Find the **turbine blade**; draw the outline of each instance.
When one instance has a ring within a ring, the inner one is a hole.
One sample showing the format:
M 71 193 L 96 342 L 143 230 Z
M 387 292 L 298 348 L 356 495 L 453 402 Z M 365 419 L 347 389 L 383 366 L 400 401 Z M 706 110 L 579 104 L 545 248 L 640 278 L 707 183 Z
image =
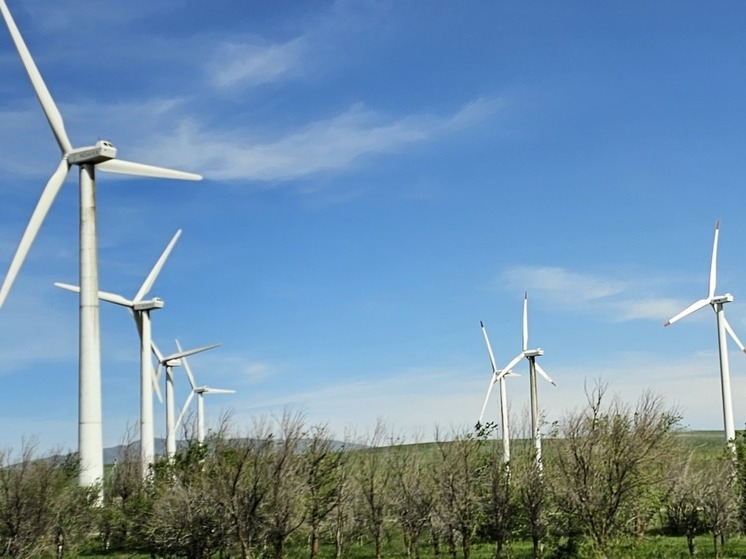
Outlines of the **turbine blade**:
M 180 426 L 184 416 L 193 398 L 195 393 L 194 391 L 190 391 L 189 395 L 187 398 L 173 427 L 174 431 Z
M 134 302 L 120 295 L 98 290 L 97 294 L 99 299 L 105 301 L 130 308 L 134 305 Z M 59 282 L 54 282 L 55 286 L 68 291 L 79 293 L 81 287 L 73 285 Z
M 47 88 L 23 39 L 10 13 L 4 0 L 0 0 L 0 8 L 11 36 L 43 110 L 63 154 L 69 153 L 73 148 L 65 130 L 63 119 Z
M 492 388 L 495 382 L 495 376 L 494 372 L 491 377 L 487 392 L 481 412 L 479 418 L 478 422 L 481 424 L 482 423 L 484 414 L 488 403 Z
M 512 374 L 511 369 L 518 364 L 519 361 L 524 357 L 524 353 L 522 352 L 516 356 L 508 365 L 501 370 L 501 372 L 496 375 L 496 381 L 502 378 L 507 375 Z
M 220 346 L 220 344 L 211 344 L 213 345 L 203 346 L 169 355 L 164 358 L 165 361 L 169 361 L 175 359 L 180 359 L 191 355 L 209 350 Z
M 556 386 L 556 384 L 536 361 L 534 361 L 535 369 L 549 382 L 553 385 Z
M 228 389 L 224 389 L 205 387 L 204 392 L 204 393 L 211 394 L 232 394 L 237 392 L 234 390 Z
M 98 169 L 112 173 L 139 176 L 184 180 L 195 181 L 200 181 L 203 177 L 197 174 L 160 167 L 117 159 L 111 159 L 95 165 Z
M 158 381 L 160 376 L 160 369 L 162 368 L 162 364 L 159 362 L 155 370 L 152 375 L 151 379 L 154 392 L 159 402 L 159 403 L 163 404 L 163 400 Z
M 164 365 L 159 361 L 154 370 L 153 374 L 150 378 L 153 385 L 153 391 L 158 399 L 158 403 L 163 404 L 163 396 L 161 393 L 161 388 L 158 382 L 161 377 L 161 369 Z
M 722 317 L 724 322 L 724 326 L 727 332 L 742 352 L 746 352 L 746 348 L 737 336 L 723 313 Z
M 169 243 L 164 251 L 161 255 L 134 298 L 134 302 L 139 302 L 148 293 L 159 274 L 163 266 L 174 246 L 181 234 L 182 230 L 180 228 Z
M 524 292 L 523 318 L 523 327 L 522 346 L 522 350 L 525 351 L 528 349 L 528 325 L 527 296 L 527 292 Z
M 711 299 L 707 298 L 705 299 L 700 299 L 667 321 L 663 326 L 668 326 L 688 315 L 693 313 L 709 304 Z
M 60 163 L 48 181 L 33 212 L 14 255 L 3 283 L 0 289 L 0 308 L 2 307 L 13 284 L 43 222 L 67 175 L 69 168 L 67 161 L 63 158 Z M 0 5 L 6 10 L 4 3 Z
M 715 295 L 716 285 L 716 277 L 718 241 L 719 235 L 719 219 L 716 223 L 711 262 L 708 297 L 711 298 Z
M 159 363 L 160 364 L 164 363 L 166 360 L 156 345 L 154 341 L 151 341 L 151 348 Z M 157 375 L 157 378 L 159 378 L 159 375 Z
M 489 339 L 487 334 L 486 329 L 482 322 L 480 324 L 485 341 L 488 351 L 490 362 L 492 369 L 492 373 L 495 374 L 497 370 L 493 353 Z
M 521 353 L 513 359 L 507 367 L 499 371 L 495 369 L 491 378 L 487 393 L 479 419 L 479 423 L 482 423 L 483 418 L 491 392 L 493 385 L 503 379 L 507 375 L 512 374 L 510 370 L 514 366 L 515 366 L 525 354 Z
M 182 357 L 182 364 L 184 365 L 184 369 L 191 387 L 193 391 L 196 387 L 195 379 L 190 366 L 186 357 Z M 177 348 L 181 353 L 183 350 L 178 340 L 176 340 Z

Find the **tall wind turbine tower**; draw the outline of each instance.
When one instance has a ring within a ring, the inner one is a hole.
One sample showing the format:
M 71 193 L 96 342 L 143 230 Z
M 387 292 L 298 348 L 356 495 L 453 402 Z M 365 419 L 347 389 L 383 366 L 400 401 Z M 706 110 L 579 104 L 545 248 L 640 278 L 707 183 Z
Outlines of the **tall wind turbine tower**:
M 511 371 L 518 363 L 522 358 L 526 358 L 529 362 L 530 402 L 530 409 L 532 434 L 535 450 L 535 458 L 540 469 L 542 465 L 541 452 L 540 415 L 538 400 L 537 372 L 547 381 L 556 386 L 556 384 L 536 361 L 536 358 L 543 355 L 543 349 L 539 348 L 533 349 L 528 349 L 528 306 L 527 293 L 524 293 L 523 314 L 522 350 L 507 366 L 502 369 L 504 375 L 506 371 Z
M 163 252 L 139 289 L 132 300 L 121 295 L 102 291 L 97 292 L 99 299 L 127 308 L 134 319 L 139 333 L 140 343 L 140 442 L 141 473 L 144 480 L 150 472 L 150 467 L 155 461 L 154 429 L 153 418 L 153 393 L 154 389 L 160 400 L 160 394 L 153 369 L 151 355 L 152 333 L 150 311 L 164 308 L 164 302 L 162 298 L 156 297 L 145 299 L 182 232 L 180 228 L 175 234 Z M 56 286 L 70 291 L 79 292 L 80 287 L 62 283 L 55 283 Z
M 233 394 L 236 390 L 213 388 L 205 385 L 199 386 L 196 384 L 194 376 L 186 356 L 181 358 L 183 366 L 191 387 L 191 391 L 174 425 L 174 429 L 178 429 L 191 402 L 195 394 L 198 396 L 198 411 L 197 415 L 198 425 L 198 435 L 197 439 L 199 443 L 203 443 L 205 439 L 205 425 L 204 394 Z M 176 344 L 179 351 L 183 351 L 177 339 Z
M 501 420 L 501 431 L 503 447 L 503 462 L 507 465 L 510 461 L 510 446 L 509 417 L 505 381 L 505 376 L 517 376 L 509 370 L 501 371 L 496 368 L 493 351 L 484 325 L 480 320 L 480 324 L 487 348 L 492 370 L 492 374 L 483 406 L 480 415 L 478 424 L 482 424 L 488 401 L 493 387 L 495 383 L 499 383 Z
M 117 159 L 117 149 L 108 141 L 98 141 L 96 145 L 74 148 L 65 130 L 63 119 L 7 7 L 5 0 L 0 0 L 0 10 L 39 101 L 61 151 L 61 160 L 45 187 L 18 246 L 0 290 L 0 306 L 1 308 L 40 228 L 72 165 L 79 166 L 80 212 L 80 288 L 79 349 L 79 429 L 78 434 L 80 466 L 79 483 L 83 486 L 93 486 L 103 481 L 103 453 L 98 278 L 95 190 L 95 169 L 121 174 L 187 180 L 201 180 L 199 175 Z
M 723 304 L 733 301 L 733 297 L 729 292 L 722 295 L 716 295 L 717 273 L 717 257 L 720 220 L 716 222 L 711 261 L 708 292 L 707 297 L 698 300 L 666 322 L 663 326 L 668 326 L 710 304 L 716 315 L 717 327 L 723 413 L 726 445 L 735 453 L 735 435 L 728 354 L 726 332 L 731 337 L 742 351 L 746 352 L 745 348 L 726 319 Z
M 196 348 L 188 350 L 182 350 L 177 339 L 176 342 L 178 351 L 176 353 L 164 356 L 153 342 L 150 346 L 158 361 L 156 372 L 156 380 L 160 379 L 160 370 L 165 369 L 166 424 L 166 452 L 169 460 L 174 458 L 176 451 L 176 433 L 177 425 L 175 418 L 174 385 L 173 368 L 182 365 L 183 358 L 218 347 L 221 344 L 215 344 Z

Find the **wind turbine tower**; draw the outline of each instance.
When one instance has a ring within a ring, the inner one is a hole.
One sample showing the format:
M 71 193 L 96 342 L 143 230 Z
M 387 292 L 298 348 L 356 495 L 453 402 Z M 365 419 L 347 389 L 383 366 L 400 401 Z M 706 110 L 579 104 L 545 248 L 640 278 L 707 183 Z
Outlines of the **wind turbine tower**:
M 164 308 L 164 302 L 162 298 L 156 297 L 145 299 L 182 232 L 180 228 L 175 234 L 148 275 L 133 299 L 128 299 L 121 295 L 101 291 L 97 292 L 99 299 L 127 308 L 134 319 L 139 333 L 140 345 L 140 452 L 142 475 L 143 479 L 147 478 L 151 466 L 155 460 L 154 429 L 153 418 L 153 390 L 161 398 L 153 369 L 151 355 L 152 333 L 150 311 Z M 55 283 L 56 286 L 74 292 L 80 292 L 80 287 L 62 283 Z
M 522 350 L 507 366 L 502 369 L 504 375 L 506 371 L 511 371 L 518 363 L 522 358 L 526 358 L 529 362 L 530 404 L 531 425 L 532 435 L 535 451 L 535 458 L 539 467 L 542 468 L 541 447 L 540 418 L 540 413 L 538 401 L 537 372 L 547 381 L 556 386 L 556 384 L 536 361 L 536 358 L 543 355 L 543 349 L 539 348 L 533 349 L 528 349 L 528 304 L 527 293 L 524 293 L 523 316 Z
M 160 352 L 155 343 L 151 344 L 152 350 L 158 361 L 158 365 L 156 371 L 156 380 L 160 379 L 160 370 L 165 368 L 166 426 L 166 452 L 169 460 L 174 458 L 176 451 L 176 435 L 177 423 L 175 419 L 174 385 L 173 368 L 182 365 L 183 358 L 218 347 L 221 344 L 215 344 L 188 350 L 181 350 L 178 340 L 176 342 L 178 351 L 173 354 L 165 356 Z
M 519 376 L 507 369 L 504 373 L 496 368 L 493 351 L 484 325 L 480 320 L 480 324 L 487 348 L 492 369 L 492 373 L 487 392 L 478 423 L 482 424 L 485 412 L 492 388 L 495 383 L 499 383 L 501 420 L 501 431 L 503 447 L 503 462 L 507 465 L 510 461 L 510 446 L 509 417 L 505 381 L 505 376 Z
M 98 141 L 95 145 L 75 148 L 68 137 L 62 117 L 7 7 L 5 0 L 0 0 L 0 10 L 39 101 L 61 151 L 61 160 L 45 187 L 18 246 L 0 290 L 0 306 L 1 308 L 40 228 L 72 165 L 79 166 L 80 212 L 80 302 L 79 331 L 79 429 L 78 433 L 80 465 L 79 484 L 83 486 L 93 486 L 103 481 L 103 454 L 98 276 L 95 188 L 95 169 L 122 174 L 188 180 L 202 180 L 200 175 L 116 159 L 117 149 L 108 141 Z
M 196 385 L 195 378 L 188 361 L 186 357 L 182 357 L 181 361 L 190 384 L 191 391 L 174 425 L 174 429 L 178 429 L 189 406 L 195 394 L 198 396 L 198 412 L 197 416 L 198 424 L 198 442 L 203 443 L 205 439 L 205 425 L 204 394 L 228 394 L 235 393 L 235 390 L 214 388 L 206 386 L 200 386 Z M 177 339 L 176 342 L 177 348 L 181 353 L 182 349 Z
M 746 348 L 736 335 L 726 318 L 723 305 L 734 300 L 730 292 L 723 295 L 715 295 L 717 280 L 717 258 L 720 220 L 716 222 L 711 262 L 708 293 L 707 297 L 698 300 L 666 322 L 666 327 L 710 304 L 715 313 L 717 326 L 723 414 L 726 445 L 735 453 L 735 432 L 731 391 L 729 364 L 726 332 L 731 337 L 742 351 L 746 352 Z

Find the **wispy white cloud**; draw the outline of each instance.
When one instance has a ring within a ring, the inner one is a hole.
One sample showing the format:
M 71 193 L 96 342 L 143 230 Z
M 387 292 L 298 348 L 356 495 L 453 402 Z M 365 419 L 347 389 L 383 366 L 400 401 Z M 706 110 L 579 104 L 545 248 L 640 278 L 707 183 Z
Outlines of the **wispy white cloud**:
M 611 322 L 619 322 L 642 319 L 658 320 L 662 321 L 672 316 L 690 303 L 669 297 L 656 297 L 648 292 L 642 292 L 641 287 L 644 283 L 641 279 L 632 277 L 621 279 L 595 274 L 580 273 L 560 267 L 538 266 L 514 266 L 507 269 L 501 274 L 496 283 L 499 288 L 524 289 L 530 293 L 537 293 L 546 302 L 575 312 L 604 314 Z
M 520 286 L 529 291 L 539 291 L 550 295 L 553 299 L 563 302 L 576 302 L 580 300 L 595 300 L 618 294 L 625 290 L 625 285 L 622 281 L 595 275 L 573 272 L 561 267 L 535 266 L 515 266 L 504 271 L 500 279 L 500 283 L 506 283 L 513 287 Z
M 256 42 L 227 42 L 218 47 L 215 55 L 207 66 L 208 81 L 217 88 L 236 87 L 249 87 L 289 78 L 301 71 L 305 48 L 305 39 L 297 38 L 285 43 L 279 44 L 260 45 Z
M 341 171 L 349 167 L 365 156 L 399 152 L 411 144 L 435 140 L 455 128 L 464 127 L 498 110 L 503 104 L 497 99 L 480 99 L 466 105 L 451 115 L 440 116 L 427 114 L 408 115 L 396 118 L 386 116 L 358 105 L 332 117 L 314 121 L 297 130 L 290 130 L 280 137 L 272 139 L 254 139 L 246 129 L 210 129 L 195 121 L 184 120 L 176 133 L 168 137 L 152 138 L 147 147 L 140 150 L 143 155 L 156 153 L 161 164 L 174 165 L 187 159 L 197 169 L 211 179 L 233 180 L 280 181 L 305 177 L 326 171 Z

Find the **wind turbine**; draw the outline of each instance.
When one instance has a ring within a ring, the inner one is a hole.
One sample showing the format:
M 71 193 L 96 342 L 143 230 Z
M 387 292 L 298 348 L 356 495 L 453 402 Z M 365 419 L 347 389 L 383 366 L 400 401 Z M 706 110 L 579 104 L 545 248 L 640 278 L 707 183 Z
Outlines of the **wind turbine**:
M 541 456 L 541 443 L 540 424 L 537 383 L 536 374 L 537 372 L 547 381 L 556 386 L 556 384 L 536 361 L 536 358 L 543 355 L 544 351 L 540 348 L 532 349 L 528 349 L 528 305 L 527 292 L 524 293 L 523 316 L 522 350 L 497 376 L 498 379 L 503 377 L 515 367 L 522 358 L 528 359 L 529 363 L 530 401 L 531 422 L 532 436 L 534 443 L 536 460 L 540 469 L 542 465 Z
M 179 351 L 173 354 L 165 356 L 160 352 L 155 343 L 151 343 L 152 350 L 158 361 L 155 377 L 159 381 L 161 368 L 165 369 L 166 419 L 166 450 L 168 459 L 171 460 L 174 456 L 176 452 L 176 441 L 175 437 L 176 423 L 174 419 L 175 406 L 174 401 L 174 387 L 173 368 L 181 365 L 183 358 L 218 347 L 221 344 L 214 344 L 183 351 L 176 340 Z
M 180 228 L 175 234 L 148 275 L 133 299 L 128 299 L 121 295 L 102 291 L 98 292 L 98 299 L 126 307 L 135 320 L 138 330 L 140 342 L 140 451 L 142 474 L 143 479 L 147 477 L 150 465 L 154 463 L 155 459 L 153 414 L 153 391 L 154 387 L 159 399 L 161 398 L 152 365 L 151 354 L 152 335 L 150 311 L 163 308 L 164 302 L 161 298 L 155 297 L 146 301 L 144 297 L 148 294 L 182 232 Z M 62 283 L 55 283 L 55 286 L 71 291 L 80 292 L 80 287 Z
M 716 295 L 717 271 L 717 256 L 720 220 L 716 222 L 711 262 L 708 292 L 707 297 L 698 300 L 666 322 L 663 326 L 668 326 L 710 304 L 715 313 L 718 333 L 718 342 L 724 424 L 726 443 L 735 453 L 735 433 L 731 392 L 726 332 L 731 337 L 742 351 L 746 352 L 746 348 L 736 335 L 725 316 L 723 305 L 734 300 L 732 294 Z
M 479 420 L 478 424 L 482 424 L 483 418 L 491 392 L 493 385 L 499 382 L 501 419 L 503 450 L 503 462 L 507 464 L 510 462 L 510 439 L 509 432 L 507 399 L 505 381 L 504 383 L 505 376 L 519 376 L 509 370 L 504 373 L 496 368 L 493 352 L 484 324 L 480 320 L 480 324 L 487 348 L 492 369 L 492 374 L 490 382 Z
M 98 296 L 98 272 L 95 197 L 95 169 L 123 174 L 186 180 L 201 180 L 200 175 L 116 159 L 116 148 L 108 141 L 99 141 L 93 146 L 74 148 L 65 130 L 63 119 L 7 7 L 5 0 L 0 0 L 0 10 L 39 101 L 62 153 L 59 164 L 47 183 L 27 225 L 0 290 L 0 306 L 1 308 L 40 228 L 72 165 L 79 166 L 80 214 L 80 314 L 79 337 L 79 429 L 78 433 L 80 466 L 79 485 L 91 486 L 103 481 L 103 458 L 100 339 Z
M 197 386 L 195 380 L 193 373 L 186 357 L 182 357 L 182 362 L 191 387 L 191 391 L 174 425 L 174 429 L 178 429 L 189 406 L 195 394 L 198 396 L 198 442 L 203 444 L 205 437 L 205 429 L 204 394 L 230 394 L 235 393 L 235 390 L 214 388 L 206 386 Z M 179 351 L 183 351 L 177 339 L 176 344 Z

